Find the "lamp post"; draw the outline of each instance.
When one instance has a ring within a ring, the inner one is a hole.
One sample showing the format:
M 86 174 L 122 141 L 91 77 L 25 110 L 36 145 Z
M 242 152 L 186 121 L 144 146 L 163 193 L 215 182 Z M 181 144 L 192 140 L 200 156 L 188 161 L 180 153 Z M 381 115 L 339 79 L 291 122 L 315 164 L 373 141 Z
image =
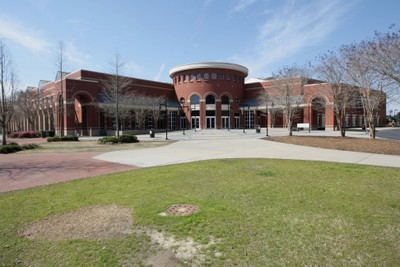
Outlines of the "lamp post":
M 164 106 L 165 108 L 166 117 L 165 130 L 166 135 L 165 140 L 168 140 L 168 109 L 167 100 L 165 100 L 164 103 L 160 103 L 159 108 L 160 111 L 161 109 L 161 107 Z
M 183 121 L 184 123 L 183 128 L 182 126 L 183 130 L 183 135 L 185 135 L 186 121 L 186 115 L 184 111 L 184 108 L 188 108 L 188 106 L 184 105 L 185 101 L 184 97 L 183 99 L 182 97 L 180 101 L 181 105 L 181 110 L 180 115 L 181 113 L 181 119 L 183 114 L 185 120 Z
M 395 109 L 393 113 L 394 121 L 397 126 L 397 113 L 395 113 L 399 110 Z
M 245 131 L 245 116 L 244 111 L 247 106 L 248 110 L 248 123 L 250 126 L 250 106 L 248 105 L 244 105 L 241 107 L 241 111 L 243 119 L 243 133 L 247 133 Z
M 269 114 L 268 109 L 268 102 L 267 100 L 266 109 L 266 136 L 269 136 L 268 131 L 268 112 Z
M 230 131 L 230 102 L 228 105 L 228 131 Z
M 197 121 L 197 117 L 195 114 L 194 118 L 195 119 L 193 124 L 192 122 L 192 129 L 194 124 L 194 131 L 197 132 L 196 127 L 197 129 L 197 124 L 196 126 Z M 196 108 L 195 107 L 191 107 L 191 112 L 196 111 Z

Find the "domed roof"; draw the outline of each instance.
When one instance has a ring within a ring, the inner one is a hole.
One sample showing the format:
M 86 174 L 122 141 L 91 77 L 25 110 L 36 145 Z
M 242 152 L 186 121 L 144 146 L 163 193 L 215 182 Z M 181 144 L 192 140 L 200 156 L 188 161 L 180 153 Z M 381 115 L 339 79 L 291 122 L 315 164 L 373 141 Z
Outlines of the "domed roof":
M 241 65 L 229 63 L 219 62 L 202 62 L 198 63 L 193 63 L 181 65 L 173 68 L 169 71 L 169 76 L 172 78 L 175 74 L 179 72 L 184 71 L 199 69 L 221 69 L 234 70 L 243 73 L 243 74 L 245 78 L 248 74 L 248 69 L 245 67 Z

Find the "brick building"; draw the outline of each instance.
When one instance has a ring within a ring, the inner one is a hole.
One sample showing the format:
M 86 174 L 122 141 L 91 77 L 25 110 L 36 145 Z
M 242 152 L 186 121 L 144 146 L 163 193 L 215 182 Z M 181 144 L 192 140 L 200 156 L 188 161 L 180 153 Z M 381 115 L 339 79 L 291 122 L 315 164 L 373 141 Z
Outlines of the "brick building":
M 171 130 L 184 129 L 252 129 L 258 127 L 266 127 L 267 123 L 269 127 L 286 127 L 286 123 L 280 107 L 270 102 L 268 107 L 259 101 L 260 92 L 273 90 L 274 85 L 271 80 L 261 80 L 245 83 L 245 79 L 248 75 L 248 69 L 240 65 L 228 63 L 206 62 L 182 65 L 171 69 L 169 73 L 173 83 L 166 83 L 126 77 L 129 81 L 129 90 L 150 97 L 157 97 L 162 96 L 165 100 L 156 107 L 147 107 L 146 117 L 143 124 L 139 125 L 134 116 L 136 107 L 132 105 L 132 117 L 123 119 L 121 130 L 126 132 L 133 131 L 146 131 L 151 128 L 162 129 L 166 127 Z M 112 118 L 101 109 L 102 93 L 105 81 L 109 80 L 113 75 L 84 70 L 80 70 L 69 74 L 58 74 L 55 81 L 40 81 L 39 86 L 30 88 L 35 114 L 33 121 L 29 122 L 27 118 L 16 118 L 11 125 L 11 129 L 15 131 L 25 130 L 54 131 L 58 134 L 101 135 L 110 135 L 115 133 L 115 123 Z M 333 100 L 324 92 L 330 85 L 317 80 L 307 79 L 306 83 L 295 94 L 301 97 L 300 115 L 295 122 L 302 122 L 309 123 L 313 129 L 323 129 L 330 130 L 334 129 L 336 124 L 334 114 L 331 108 L 327 107 Z M 362 106 L 358 106 L 350 110 L 346 118 L 346 127 L 361 127 L 364 123 L 364 116 Z M 383 126 L 385 122 L 386 106 L 384 101 L 376 118 L 376 126 Z M 163 116 L 156 116 L 156 111 L 163 112 Z M 303 79 L 298 78 L 299 85 Z

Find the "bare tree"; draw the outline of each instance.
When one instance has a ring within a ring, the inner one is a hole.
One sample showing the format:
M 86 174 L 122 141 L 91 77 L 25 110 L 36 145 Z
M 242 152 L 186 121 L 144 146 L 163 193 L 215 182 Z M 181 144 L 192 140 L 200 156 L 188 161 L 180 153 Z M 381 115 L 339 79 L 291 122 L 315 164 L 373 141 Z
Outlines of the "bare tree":
M 302 113 L 302 108 L 301 110 L 300 105 L 304 103 L 304 86 L 307 82 L 306 73 L 305 68 L 300 67 L 296 65 L 291 66 L 287 66 L 282 68 L 273 74 L 273 78 L 271 81 L 272 88 L 269 91 L 269 96 L 274 105 L 275 109 L 280 109 L 284 115 L 286 120 L 286 125 L 289 132 L 289 136 L 293 135 L 292 134 L 292 125 L 294 120 L 299 118 Z
M 115 128 L 117 137 L 119 138 L 120 124 L 121 120 L 129 116 L 132 108 L 131 104 L 136 95 L 128 90 L 132 81 L 126 77 L 121 75 L 124 62 L 122 62 L 118 53 L 116 53 L 114 58 L 111 62 L 110 65 L 112 69 L 110 77 L 109 79 L 103 82 L 102 100 L 99 106 L 109 115 L 113 116 L 115 123 Z
M 333 102 L 327 103 L 323 100 L 320 106 L 324 107 L 328 107 L 332 109 L 335 115 L 336 123 L 342 137 L 345 137 L 346 129 L 345 119 L 349 109 L 353 107 L 353 101 L 358 94 L 358 91 L 353 89 L 349 84 L 345 84 L 347 76 L 346 68 L 346 64 L 342 59 L 341 55 L 338 55 L 337 52 L 329 51 L 329 52 L 319 57 L 318 58 L 318 64 L 314 69 L 318 78 L 328 83 L 326 87 L 322 92 L 329 99 Z
M 32 93 L 32 89 L 28 86 L 25 91 L 19 91 L 17 95 L 16 109 L 18 110 L 18 114 L 20 114 L 20 116 L 28 121 L 29 127 L 27 128 L 34 130 L 35 128 L 35 122 L 38 116 L 37 109 L 37 105 L 35 101 Z
M 6 145 L 6 140 L 9 124 L 13 115 L 15 103 L 16 81 L 15 72 L 11 56 L 8 52 L 6 45 L 4 41 L 0 39 L 0 88 L 1 92 L 0 107 L 0 125 L 2 132 L 2 145 Z
M 150 112 L 152 115 L 154 121 L 153 126 L 153 128 L 157 128 L 158 123 L 161 118 L 162 118 L 162 114 L 160 108 L 160 104 L 165 102 L 165 97 L 163 96 L 160 96 L 156 97 L 151 97 L 149 104 Z
M 370 132 L 371 138 L 375 138 L 376 126 L 375 120 L 379 113 L 379 110 L 382 106 L 386 97 L 384 90 L 387 85 L 387 80 L 384 75 L 375 71 L 374 67 L 371 66 L 368 60 L 368 45 L 363 41 L 362 43 L 342 46 L 341 50 L 347 63 L 347 72 L 353 84 L 358 87 L 362 102 L 363 107 Z
M 64 71 L 64 45 L 62 41 L 59 41 L 58 46 L 58 48 L 56 58 L 56 66 L 58 70 L 57 71 L 56 81 L 59 80 L 59 86 L 60 90 L 58 98 L 56 101 L 58 101 L 58 109 L 54 111 L 58 114 L 55 115 L 58 116 L 58 123 L 60 128 L 59 131 L 60 136 L 64 136 L 64 117 L 66 113 L 64 109 L 64 95 L 66 95 L 64 91 L 64 87 L 63 80 L 66 74 Z
M 376 32 L 373 39 L 364 41 L 360 44 L 363 48 L 365 50 L 363 55 L 365 58 L 367 64 L 375 71 L 388 79 L 386 91 L 388 98 L 388 102 L 392 101 L 400 103 L 400 29 L 394 30 L 394 25 L 392 25 L 387 33 L 382 33 Z M 391 80 L 396 85 L 390 84 Z

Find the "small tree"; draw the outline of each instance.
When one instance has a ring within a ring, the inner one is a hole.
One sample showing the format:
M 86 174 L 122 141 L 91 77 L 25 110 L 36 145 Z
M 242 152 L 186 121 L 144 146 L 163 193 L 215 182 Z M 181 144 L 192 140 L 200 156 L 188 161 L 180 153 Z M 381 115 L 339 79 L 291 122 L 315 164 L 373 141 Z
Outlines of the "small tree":
M 365 42 L 343 46 L 342 46 L 341 50 L 347 63 L 347 72 L 353 84 L 359 88 L 359 93 L 361 97 L 367 123 L 370 130 L 370 134 L 371 138 L 375 138 L 376 129 L 375 118 L 379 115 L 379 110 L 387 96 L 383 92 L 387 85 L 387 81 L 383 75 L 375 71 L 373 67 L 369 64 L 368 59 L 369 48 Z
M 18 114 L 20 114 L 21 118 L 27 119 L 29 126 L 30 131 L 35 129 L 35 122 L 38 116 L 37 110 L 37 106 L 32 96 L 32 92 L 30 88 L 29 87 L 24 91 L 22 91 L 18 92 L 17 96 L 16 109 L 18 110 Z
M 269 96 L 272 102 L 274 102 L 274 107 L 281 110 L 285 117 L 286 121 L 286 125 L 290 136 L 292 135 L 292 125 L 294 120 L 300 117 L 302 110 L 299 106 L 304 103 L 304 86 L 307 82 L 306 74 L 305 68 L 298 67 L 296 64 L 292 66 L 282 68 L 273 74 L 273 78 L 271 81 L 272 86 L 269 93 Z
M 345 137 L 346 131 L 345 119 L 348 112 L 349 108 L 354 107 L 353 101 L 358 94 L 357 90 L 354 90 L 350 85 L 346 85 L 345 82 L 347 77 L 346 66 L 345 62 L 343 62 L 342 57 L 335 52 L 331 51 L 323 55 L 318 58 L 318 65 L 314 69 L 318 78 L 328 83 L 327 87 L 322 93 L 333 101 L 327 105 L 325 101 L 321 103 L 323 107 L 327 106 L 333 110 L 336 119 L 336 123 L 342 137 Z
M 6 141 L 8 129 L 8 125 L 13 115 L 15 105 L 16 79 L 11 56 L 8 52 L 4 41 L 0 39 L 0 98 L 0 125 L 2 132 L 2 145 L 6 145 Z
M 124 62 L 121 62 L 120 57 L 118 53 L 116 53 L 114 58 L 111 62 L 110 65 L 112 69 L 110 77 L 109 79 L 103 82 L 102 98 L 99 105 L 105 112 L 113 117 L 115 121 L 115 128 L 117 137 L 119 138 L 120 125 L 120 121 L 130 115 L 132 108 L 131 103 L 133 103 L 135 96 L 134 92 L 127 91 L 131 83 L 130 79 L 126 77 L 121 75 Z

